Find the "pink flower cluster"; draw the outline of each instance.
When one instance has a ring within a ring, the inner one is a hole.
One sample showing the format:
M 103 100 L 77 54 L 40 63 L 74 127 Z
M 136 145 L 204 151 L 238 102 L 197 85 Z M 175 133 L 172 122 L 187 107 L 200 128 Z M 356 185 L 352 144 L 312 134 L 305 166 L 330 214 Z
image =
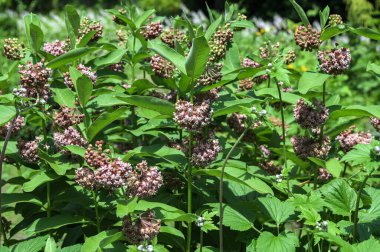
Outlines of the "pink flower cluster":
M 132 166 L 128 163 L 123 162 L 121 159 L 115 159 L 112 163 L 108 163 L 96 170 L 94 178 L 96 188 L 103 188 L 109 190 L 113 190 L 121 187 L 125 185 L 128 176 L 132 169 Z
M 88 77 L 92 82 L 94 86 L 95 85 L 97 80 L 97 76 L 96 71 L 92 71 L 92 69 L 91 67 L 87 67 L 82 64 L 80 64 L 77 66 L 77 70 Z M 70 74 L 69 72 L 65 72 L 64 75 L 64 84 L 67 86 L 72 89 L 74 88 L 74 84 L 72 78 L 71 80 Z
M 320 33 L 319 31 L 318 33 L 316 29 L 313 29 L 311 25 L 308 25 L 308 27 L 303 26 L 299 26 L 296 31 L 294 35 L 295 35 L 295 39 L 296 43 L 301 49 L 302 50 L 311 51 L 315 49 L 318 49 L 320 45 L 322 42 L 320 39 Z
M 237 133 L 239 133 L 243 132 L 246 126 L 245 125 L 246 119 L 247 121 L 247 116 L 244 114 L 242 114 L 235 112 L 229 117 L 228 116 L 227 122 L 228 126 L 232 129 Z
M 294 151 L 298 157 L 299 156 L 302 159 L 306 159 L 309 157 L 315 157 L 323 159 L 327 156 L 331 148 L 330 144 L 330 140 L 328 136 L 324 136 L 321 143 L 318 138 L 311 138 L 304 136 L 295 136 L 291 138 L 291 142 L 293 146 Z
M 223 58 L 225 55 L 228 47 L 231 43 L 233 38 L 234 33 L 233 32 L 230 28 L 230 23 L 226 23 L 224 27 L 219 27 L 218 29 L 213 35 L 209 42 L 210 52 L 209 61 L 212 62 L 216 62 Z
M 370 120 L 372 125 L 375 129 L 376 131 L 380 132 L 380 119 L 375 117 L 371 117 Z
M 76 169 L 75 174 L 76 172 L 75 180 L 79 185 L 87 189 L 91 189 L 90 190 L 94 189 L 95 175 L 94 171 L 91 169 L 87 167 L 81 167 L 83 168 Z
M 163 179 L 161 173 L 157 167 L 149 167 L 145 160 L 140 163 L 136 165 L 135 169 L 128 175 L 127 180 L 127 193 L 130 197 L 134 196 L 138 196 L 140 198 L 146 198 L 155 195 L 160 187 L 161 187 L 163 183 Z
M 44 60 L 35 64 L 29 62 L 25 65 L 19 65 L 19 72 L 21 76 L 21 81 L 20 83 L 21 87 L 25 89 L 25 91 L 23 94 L 24 97 L 35 98 L 41 98 L 45 100 L 45 101 L 49 99 L 50 95 L 51 95 L 50 86 L 48 82 L 52 72 L 50 68 L 46 68 L 44 64 Z
M 206 136 L 200 134 L 195 136 L 194 137 L 195 143 L 196 143 L 192 151 L 191 162 L 194 166 L 201 167 L 206 167 L 210 165 L 216 158 L 221 149 L 218 139 L 215 138 L 214 133 L 210 131 L 208 135 Z
M 53 42 L 48 42 L 44 44 L 43 49 L 46 52 L 55 56 L 59 56 L 66 53 L 69 49 L 69 44 L 65 41 L 56 40 Z
M 175 107 L 177 109 L 174 113 L 174 119 L 180 127 L 190 131 L 199 131 L 204 127 L 210 124 L 211 120 L 212 110 L 209 103 L 205 101 L 200 104 L 192 104 L 187 101 L 178 100 Z
M 25 126 L 25 118 L 22 116 L 18 115 L 14 123 L 12 130 L 11 135 L 15 135 L 17 133 Z M 3 126 L 0 126 L 0 135 L 5 137 L 5 136 L 10 128 L 12 121 L 11 121 L 7 123 Z
M 158 76 L 159 76 L 163 78 L 168 78 L 168 79 L 173 77 L 175 68 L 173 64 L 167 60 L 157 54 L 156 54 L 152 56 L 150 60 L 150 65 L 154 73 Z
M 19 152 L 20 155 L 23 160 L 29 163 L 35 163 L 39 160 L 38 151 L 38 145 L 41 139 L 37 137 L 35 140 L 31 141 L 26 141 L 22 140 L 18 141 L 17 145 Z
M 318 60 L 320 64 L 320 67 L 321 71 L 328 74 L 337 75 L 342 73 L 349 68 L 351 60 L 351 57 L 350 50 L 346 48 L 342 48 L 338 49 L 334 49 L 325 51 L 326 52 L 320 51 L 318 53 Z
M 324 168 L 319 168 L 318 171 L 318 180 L 321 181 L 327 181 L 331 179 L 332 177 L 332 175 Z
M 76 129 L 71 126 L 66 129 L 65 129 L 63 133 L 59 132 L 54 133 L 54 137 L 53 135 L 55 146 L 60 149 L 65 146 L 72 145 L 81 146 L 81 147 L 85 146 L 87 142 Z
M 262 66 L 258 63 L 248 58 L 244 58 L 241 64 L 243 67 L 258 68 Z M 250 78 L 245 80 L 251 80 L 255 83 L 259 84 L 268 79 L 269 77 L 269 75 L 267 74 L 263 74 L 265 75 L 262 75 L 255 77 L 252 79 Z M 244 90 L 250 89 L 250 82 L 248 81 L 242 83 L 242 85 Z M 252 85 L 253 87 L 253 84 Z
M 259 167 L 263 170 L 272 175 L 281 174 L 282 168 L 280 165 L 276 165 L 273 160 L 265 160 L 259 163 Z
M 351 150 L 355 145 L 360 144 L 370 144 L 371 140 L 372 140 L 372 136 L 370 132 L 354 132 L 355 126 L 351 126 L 350 128 L 340 133 L 336 138 L 336 139 L 340 144 L 340 146 L 344 152 L 347 152 Z
M 155 22 L 152 22 L 144 26 L 143 27 L 141 33 L 141 34 L 145 39 L 150 40 L 157 38 L 162 33 L 163 27 L 160 20 Z
M 78 124 L 82 122 L 84 118 L 84 114 L 79 114 L 77 110 L 64 106 L 62 106 L 58 113 L 55 114 L 54 119 L 54 124 L 55 124 L 62 128 L 67 128 L 70 126 L 72 126 Z
M 306 128 L 310 128 L 314 129 L 319 127 L 325 123 L 329 115 L 329 112 L 327 108 L 320 102 L 316 100 L 313 101 L 312 105 L 307 104 L 304 99 L 299 99 L 294 109 L 294 114 L 295 120 L 301 127 Z
M 152 210 L 148 210 L 135 220 L 133 221 L 130 215 L 124 217 L 123 224 L 123 232 L 128 242 L 135 244 L 140 244 L 145 241 L 151 241 L 154 237 L 158 235 L 161 225 L 161 220 L 155 219 L 155 215 Z

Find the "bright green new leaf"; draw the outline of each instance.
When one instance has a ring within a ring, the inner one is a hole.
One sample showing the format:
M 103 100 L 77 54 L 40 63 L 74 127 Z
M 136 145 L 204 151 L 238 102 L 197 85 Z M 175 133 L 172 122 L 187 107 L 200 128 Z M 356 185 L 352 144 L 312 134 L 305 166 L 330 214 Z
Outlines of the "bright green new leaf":
M 194 81 L 205 72 L 206 65 L 208 61 L 208 57 L 209 55 L 210 49 L 206 40 L 205 37 L 199 37 L 192 40 L 192 46 L 186 60 L 185 66 L 187 75 L 188 76 Z

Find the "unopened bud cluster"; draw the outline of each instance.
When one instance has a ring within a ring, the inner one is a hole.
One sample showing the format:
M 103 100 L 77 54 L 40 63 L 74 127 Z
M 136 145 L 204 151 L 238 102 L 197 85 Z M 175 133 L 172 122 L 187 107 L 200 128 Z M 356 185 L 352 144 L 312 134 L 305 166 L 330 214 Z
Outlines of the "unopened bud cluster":
M 156 54 L 152 56 L 150 60 L 150 65 L 154 73 L 158 76 L 159 76 L 163 78 L 168 78 L 168 79 L 173 77 L 175 68 L 173 64 L 167 60 L 157 54 Z
M 122 73 L 123 72 L 124 72 L 125 67 L 125 63 L 126 62 L 122 61 L 121 62 L 110 65 L 109 68 L 110 69 L 113 71 Z
M 54 123 L 57 125 L 62 128 L 67 128 L 71 126 L 76 125 L 82 122 L 84 118 L 84 114 L 79 114 L 79 112 L 75 109 L 70 108 L 65 106 L 62 106 L 58 113 L 55 114 L 54 119 Z
M 302 50 L 308 51 L 312 51 L 319 48 L 319 47 L 322 42 L 320 39 L 320 32 L 319 32 L 315 29 L 313 29 L 311 25 L 308 25 L 307 29 L 305 26 L 300 26 L 298 27 L 296 32 L 295 33 L 295 39 L 296 43 L 301 49 Z
M 91 67 L 87 67 L 82 64 L 80 64 L 77 66 L 77 70 L 88 77 L 92 82 L 94 86 L 95 85 L 97 80 L 97 76 L 96 71 L 92 71 L 92 69 Z M 64 75 L 64 84 L 70 88 L 72 89 L 74 88 L 74 84 L 69 72 L 65 72 Z
M 332 26 L 336 26 L 342 24 L 343 24 L 343 22 L 342 17 L 338 14 L 331 14 L 329 17 L 329 25 Z
M 103 151 L 103 148 L 104 142 L 100 140 L 95 142 L 95 147 L 90 144 L 89 144 L 85 153 L 84 158 L 88 165 L 96 169 L 101 167 L 109 163 L 112 160 L 106 155 L 110 153 L 110 152 L 109 148 Z
M 295 154 L 302 159 L 306 159 L 309 157 L 316 157 L 322 159 L 324 159 L 328 154 L 331 148 L 330 144 L 330 140 L 328 136 L 324 136 L 321 143 L 319 138 L 311 138 L 304 136 L 295 136 L 291 138 L 291 143 L 292 143 Z
M 4 45 L 3 52 L 6 57 L 11 60 L 19 60 L 25 57 L 25 47 L 23 43 L 21 42 L 16 38 L 9 38 L 4 40 Z
M 222 79 L 222 75 L 221 71 L 223 66 L 221 63 L 215 64 L 209 64 L 211 63 L 207 64 L 205 72 L 200 76 L 197 82 L 200 85 L 206 86 L 214 84 Z
M 160 20 L 155 22 L 152 22 L 144 26 L 143 27 L 141 32 L 140 32 L 143 37 L 148 40 L 151 40 L 157 38 L 162 33 L 163 27 Z
M 327 108 L 320 102 L 316 100 L 313 101 L 312 105 L 307 104 L 304 99 L 299 99 L 294 109 L 294 113 L 295 121 L 303 128 L 317 128 L 323 125 L 326 121 L 329 115 L 329 112 Z
M 343 48 L 324 51 L 319 51 L 318 54 L 318 60 L 320 64 L 320 68 L 322 72 L 329 74 L 336 75 L 341 74 L 350 67 L 351 57 L 350 50 L 348 49 L 343 47 Z
M 355 145 L 360 144 L 370 144 L 371 140 L 372 140 L 372 136 L 370 132 L 354 132 L 355 126 L 351 126 L 350 128 L 340 133 L 336 138 L 336 139 L 340 144 L 340 146 L 344 152 L 347 152 L 351 150 Z
M 380 119 L 375 117 L 371 117 L 370 120 L 372 125 L 375 129 L 376 131 L 380 132 Z
M 49 99 L 50 95 L 51 95 L 50 86 L 48 82 L 52 72 L 50 68 L 46 68 L 44 64 L 44 60 L 35 64 L 29 62 L 25 65 L 19 65 L 19 72 L 21 76 L 21 80 L 20 83 L 21 87 L 25 89 L 25 91 L 23 94 L 24 97 L 33 98 L 41 98 L 45 100 L 45 101 Z
M 90 40 L 94 42 L 99 40 L 102 36 L 103 31 L 103 27 L 100 23 L 99 21 L 95 21 L 91 20 L 86 17 L 84 18 L 83 18 L 80 24 L 80 26 L 78 30 L 78 40 L 81 40 L 84 36 L 90 32 L 95 31 L 95 33 Z
M 140 163 L 136 165 L 135 169 L 128 175 L 127 180 L 127 193 L 130 197 L 137 196 L 140 198 L 147 198 L 152 196 L 156 194 L 158 190 L 163 184 L 163 179 L 160 171 L 157 167 L 153 166 L 153 167 L 148 166 L 147 162 L 145 160 Z
M 318 171 L 318 177 L 317 177 L 319 181 L 323 181 L 324 182 L 329 180 L 333 177 L 332 176 L 325 168 L 319 168 Z
M 173 48 L 175 47 L 175 40 L 178 44 L 182 45 L 187 43 L 187 39 L 186 34 L 181 31 L 180 30 L 171 28 L 171 29 L 163 31 L 160 37 L 161 40 L 168 45 Z
M 285 56 L 284 60 L 285 64 L 289 65 L 290 64 L 294 63 L 295 62 L 297 57 L 295 51 L 296 50 L 290 50 L 290 52 L 289 50 Z
M 66 53 L 70 48 L 69 49 L 69 44 L 67 40 L 65 41 L 56 40 L 53 42 L 48 42 L 44 44 L 43 49 L 46 52 L 50 54 L 55 56 L 59 56 Z
M 263 161 L 259 163 L 259 167 L 263 170 L 270 174 L 271 175 L 276 175 L 281 174 L 282 168 L 280 165 L 276 165 L 274 161 L 272 160 L 263 160 Z
M 268 74 L 264 74 L 256 77 L 252 79 L 245 79 L 248 80 L 246 83 L 241 83 L 241 85 L 245 85 L 243 87 L 244 90 L 250 89 L 250 80 L 254 83 L 260 84 L 261 83 L 269 78 L 269 76 Z M 244 58 L 241 64 L 244 67 L 258 68 L 262 66 L 258 63 L 254 61 L 249 58 Z
M 140 244 L 143 242 L 151 241 L 159 233 L 161 225 L 161 220 L 155 219 L 155 215 L 152 210 L 148 210 L 135 220 L 132 220 L 130 215 L 124 217 L 123 224 L 123 232 L 128 242 L 135 244 Z
M 260 58 L 263 59 L 269 59 L 277 56 L 279 51 L 280 44 L 279 42 L 272 44 L 274 43 L 269 42 L 265 42 L 263 46 L 259 48 L 260 54 Z
M 218 28 L 218 29 L 214 34 L 210 41 L 209 40 L 210 54 L 209 61 L 213 62 L 217 62 L 225 56 L 227 49 L 232 42 L 233 36 L 233 32 L 230 28 L 230 24 L 228 23 L 222 27 Z

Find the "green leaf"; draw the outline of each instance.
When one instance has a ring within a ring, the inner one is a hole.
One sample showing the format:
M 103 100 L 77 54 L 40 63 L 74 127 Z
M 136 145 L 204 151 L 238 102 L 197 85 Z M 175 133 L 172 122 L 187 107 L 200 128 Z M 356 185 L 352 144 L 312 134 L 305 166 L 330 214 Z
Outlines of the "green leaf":
M 299 243 L 298 239 L 294 233 L 281 234 L 277 236 L 276 236 L 269 232 L 265 231 L 265 232 L 261 233 L 257 241 L 256 247 L 256 251 L 260 251 L 281 252 L 295 252 L 296 248 L 299 244 Z
M 76 37 L 77 34 L 78 36 L 78 32 L 80 25 L 80 17 L 78 13 L 77 12 L 75 7 L 71 5 L 67 5 L 64 7 L 65 13 L 65 21 L 67 22 L 66 24 L 68 31 L 72 31 Z
M 137 28 L 140 28 L 145 22 L 149 17 L 155 13 L 155 10 L 153 9 L 146 11 L 140 15 L 139 16 L 135 22 Z
M 32 13 L 30 13 L 24 17 L 24 21 L 26 33 L 27 44 L 28 43 L 30 48 L 34 48 L 32 43 L 31 32 L 30 25 L 32 24 L 36 26 L 40 27 L 41 23 L 39 17 L 36 15 Z
M 156 111 L 164 115 L 168 115 L 172 116 L 175 111 L 175 109 L 174 104 L 166 100 L 155 97 L 149 96 L 139 96 L 135 95 L 131 96 L 127 95 L 125 96 L 118 96 L 117 99 L 121 100 L 127 103 L 128 104 Z
M 254 93 L 258 96 L 266 95 L 264 96 L 270 96 L 275 98 L 279 101 L 279 97 L 277 88 L 263 88 L 259 90 Z M 301 96 L 295 94 L 282 92 L 282 101 L 291 104 L 296 104 L 298 100 L 302 98 Z
M 379 41 L 380 39 L 380 33 L 377 32 L 368 28 L 354 28 L 350 27 L 350 30 L 351 32 L 361 36 L 369 38 L 375 40 Z
M 128 18 L 124 15 L 120 14 L 117 10 L 108 10 L 108 12 L 109 12 L 123 22 L 124 22 L 124 24 L 129 26 L 132 30 L 135 30 L 136 28 L 136 26 L 132 20 Z
M 364 189 L 365 193 L 370 196 L 371 202 L 370 208 L 366 209 L 361 209 L 359 212 L 359 223 L 369 223 L 376 220 L 380 218 L 380 189 L 371 187 Z
M 77 44 L 76 47 L 79 48 L 84 47 L 89 43 L 96 33 L 98 31 L 93 30 L 91 31 L 90 31 L 83 36 Z
M 192 46 L 188 55 L 186 59 L 185 68 L 186 68 L 187 76 L 188 76 L 194 80 L 195 80 L 204 73 L 206 65 L 208 61 L 208 57 L 209 55 L 210 49 L 206 40 L 205 37 L 199 37 L 192 40 Z
M 69 215 L 64 215 L 56 215 L 52 217 L 45 217 L 35 220 L 25 231 L 26 233 L 30 235 L 34 235 L 38 233 L 45 232 L 51 230 L 55 230 L 60 228 L 61 227 L 73 224 L 84 223 L 88 222 L 83 218 L 84 217 Z
M 30 36 L 33 50 L 36 55 L 39 52 L 43 42 L 44 36 L 44 35 L 40 27 L 32 23 L 30 25 Z
M 373 148 L 372 145 L 368 144 L 356 144 L 353 149 L 346 153 L 341 160 L 343 162 L 348 162 L 352 165 L 354 166 L 362 164 L 366 164 L 371 161 L 371 152 Z
M 42 160 L 46 161 L 53 170 L 59 175 L 63 175 L 69 170 L 73 168 L 71 164 L 66 162 L 61 162 L 58 158 L 50 156 L 50 155 L 40 149 L 39 152 L 39 156 Z
M 16 110 L 14 106 L 0 105 L 0 116 L 1 114 L 0 121 L 0 126 L 1 126 L 7 123 L 13 119 L 14 118 L 16 114 Z
M 12 246 L 11 247 L 10 251 L 13 252 L 26 252 L 24 251 L 33 252 L 40 252 L 45 245 L 48 238 L 48 236 L 38 236 L 38 237 L 23 241 Z
M 298 88 L 298 90 L 301 94 L 305 94 L 310 90 L 317 87 L 321 87 L 323 84 L 330 76 L 325 74 L 310 72 L 304 72 L 301 77 L 299 81 Z
M 105 112 L 100 115 L 89 127 L 87 131 L 87 137 L 89 142 L 91 142 L 94 137 L 103 129 L 114 121 L 120 119 L 124 115 L 127 110 L 128 112 L 128 108 L 124 107 L 122 107 L 112 112 Z
M 323 41 L 327 40 L 335 36 L 345 32 L 349 30 L 349 27 L 345 25 L 342 24 L 340 25 L 329 27 L 322 32 L 320 39 Z
M 2 204 L 3 206 L 12 204 L 17 203 L 21 203 L 21 202 L 25 203 L 29 203 L 41 206 L 43 205 L 41 201 L 38 198 L 38 197 L 30 193 L 3 193 L 2 196 Z
M 303 26 L 308 26 L 310 23 L 308 19 L 306 14 L 300 5 L 298 5 L 298 3 L 294 0 L 289 0 L 295 9 L 301 19 L 303 24 L 305 25 Z
M 182 232 L 175 228 L 170 226 L 161 226 L 159 236 L 158 234 L 158 239 L 160 243 L 164 243 L 170 245 L 175 245 L 183 251 L 185 251 L 185 238 Z
M 41 185 L 46 183 L 47 182 L 52 181 L 60 177 L 53 171 L 47 172 L 43 171 L 39 171 L 31 180 L 25 183 L 24 182 L 23 189 L 26 192 L 31 192 L 35 189 Z
M 117 205 L 116 216 L 120 218 L 122 218 L 127 215 L 133 212 L 135 209 L 138 203 L 138 197 L 136 196 L 134 197 L 127 200 L 128 201 L 122 200 L 117 200 Z
M 245 20 L 237 20 L 232 22 L 231 23 L 231 28 L 253 28 L 255 27 L 253 23 L 251 22 L 253 21 Z
M 289 202 L 281 202 L 278 198 L 272 197 L 268 197 L 264 198 L 259 198 L 259 200 L 263 205 L 267 211 L 270 217 L 276 222 L 277 226 L 284 222 L 293 214 L 295 209 L 294 208 Z
M 380 65 L 379 65 L 375 63 L 370 63 L 372 62 L 368 63 L 366 71 L 367 70 L 369 72 L 371 72 L 376 73 L 374 74 L 378 77 L 380 77 Z
M 314 209 L 317 211 L 322 211 L 325 205 L 320 193 L 315 192 L 311 192 L 310 195 L 298 194 L 293 194 L 293 197 L 289 199 L 289 201 L 293 206 L 298 208 L 301 209 L 302 207 L 310 209 Z
M 69 146 L 64 146 L 63 148 L 71 152 L 72 154 L 77 155 L 83 157 L 84 157 L 86 150 L 85 148 L 75 145 L 67 145 Z
M 55 69 L 61 66 L 65 65 L 81 58 L 86 55 L 95 51 L 99 49 L 98 48 L 90 47 L 81 47 L 83 48 L 78 48 L 71 50 L 68 52 L 64 54 L 59 56 L 48 63 L 46 66 L 50 68 Z
M 85 108 L 87 103 L 89 100 L 91 96 L 93 88 L 93 84 L 89 77 L 83 75 L 80 77 L 74 82 L 79 101 L 83 109 L 84 108 Z
M 221 23 L 222 21 L 222 16 L 219 16 L 219 18 L 212 22 L 210 25 L 207 29 L 204 36 L 208 42 L 210 40 L 212 36 L 215 32 Z
M 84 243 L 81 251 L 84 252 L 98 252 L 100 248 L 101 249 L 114 242 L 120 240 L 123 236 L 122 232 L 118 230 L 108 230 L 100 233 L 94 236 L 87 238 Z
M 184 56 L 183 56 L 177 52 L 172 48 L 161 42 L 157 40 L 153 40 L 148 42 L 148 47 L 175 65 L 178 69 L 180 71 L 184 74 L 186 74 L 186 69 L 185 64 L 186 60 Z
M 54 101 L 58 103 L 59 105 L 63 106 L 63 105 L 70 108 L 75 108 L 75 96 L 73 92 L 65 85 L 61 82 L 55 81 L 51 84 L 50 89 L 51 89 L 53 93 L 53 97 Z
M 340 109 L 332 112 L 329 119 L 334 120 L 340 117 L 352 116 L 357 117 L 366 117 L 371 116 L 375 117 L 380 118 L 380 105 L 371 105 L 367 106 L 357 105 L 350 105 L 352 106 L 347 106 Z
M 62 248 L 60 252 L 81 252 L 82 245 L 81 244 L 77 244 L 75 245 L 74 245 Z
M 343 170 L 343 166 L 342 165 L 339 161 L 334 158 L 332 158 L 326 162 L 326 168 L 328 172 L 332 174 L 333 177 L 338 178 Z
M 355 209 L 356 198 L 356 194 L 355 190 L 351 188 L 345 180 L 341 179 L 335 179 L 330 182 L 321 188 L 322 193 L 325 197 L 325 201 L 328 208 L 335 214 L 346 216 L 350 216 L 352 211 Z
M 329 6 L 326 6 L 323 11 L 319 11 L 320 20 L 320 24 L 323 29 L 327 23 L 330 12 L 330 10 Z
M 380 251 L 380 241 L 372 237 L 371 238 L 362 242 L 348 246 L 343 247 L 341 251 L 344 252 L 365 252 L 376 251 Z
M 95 66 L 100 67 L 98 66 L 108 65 L 112 64 L 119 63 L 128 50 L 125 49 L 117 49 L 113 51 L 102 57 L 100 57 L 96 58 L 94 62 Z
M 300 207 L 301 213 L 302 214 L 298 217 L 301 219 L 305 219 L 304 225 L 305 224 L 313 226 L 319 221 L 321 220 L 321 217 L 317 211 L 313 208 L 308 208 Z
M 44 252 L 55 252 L 57 248 L 57 245 L 53 237 L 49 236 L 49 238 L 47 239 L 45 247 Z

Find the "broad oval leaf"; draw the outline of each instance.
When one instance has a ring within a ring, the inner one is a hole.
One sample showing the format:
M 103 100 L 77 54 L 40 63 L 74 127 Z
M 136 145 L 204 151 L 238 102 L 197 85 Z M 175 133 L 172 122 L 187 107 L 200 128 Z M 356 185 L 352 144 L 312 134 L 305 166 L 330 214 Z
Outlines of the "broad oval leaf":
M 312 72 L 307 72 L 303 73 L 299 81 L 298 87 L 298 91 L 302 94 L 305 94 L 310 90 L 317 87 L 321 87 L 326 80 L 330 77 L 330 75 Z
M 125 96 L 118 96 L 117 98 L 122 101 L 126 102 L 128 104 L 148 109 L 156 111 L 164 115 L 168 115 L 172 116 L 175 111 L 175 109 L 174 104 L 166 100 L 150 96 L 139 96 L 135 95 L 131 96 L 127 95 Z
M 196 79 L 204 73 L 208 59 L 210 49 L 206 40 L 205 37 L 199 37 L 192 40 L 192 46 L 188 55 L 186 59 L 186 63 L 185 64 L 187 76 L 188 76 L 194 80 Z
M 95 51 L 99 49 L 98 48 L 90 47 L 84 47 L 80 48 L 77 48 L 70 51 L 64 54 L 59 56 L 48 63 L 46 66 L 50 68 L 54 69 L 72 62 L 81 58 L 86 55 Z

